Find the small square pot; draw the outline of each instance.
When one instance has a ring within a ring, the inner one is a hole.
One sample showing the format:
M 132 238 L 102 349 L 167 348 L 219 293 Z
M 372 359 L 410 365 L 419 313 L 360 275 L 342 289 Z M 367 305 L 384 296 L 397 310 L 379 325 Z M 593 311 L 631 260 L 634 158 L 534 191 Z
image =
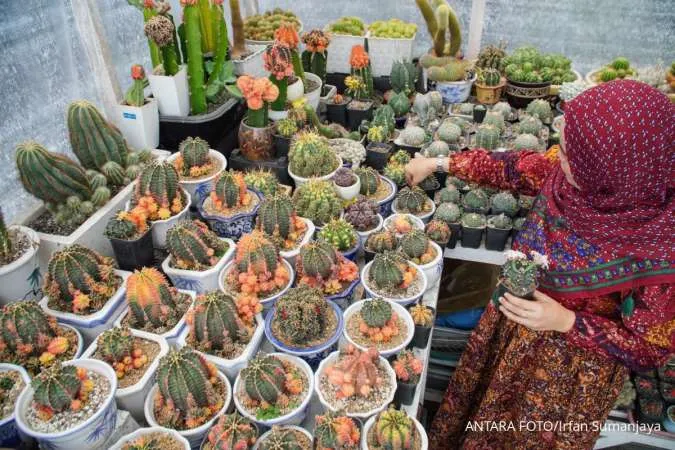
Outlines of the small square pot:
M 461 238 L 460 237 L 462 228 L 460 223 L 454 223 L 449 225 L 451 230 L 451 235 L 449 240 L 447 244 L 446 243 L 446 248 L 453 249 L 456 247 L 457 240 Z
M 414 400 L 417 384 L 410 384 L 398 381 L 394 401 L 396 405 L 411 405 Z
M 498 251 L 504 251 L 506 243 L 511 233 L 511 229 L 499 229 L 495 228 L 487 227 L 486 232 L 486 237 L 485 246 L 487 250 Z
M 431 332 L 433 328 L 433 321 L 431 327 L 427 327 L 415 325 L 414 335 L 411 342 L 411 346 L 416 347 L 422 349 L 426 348 L 428 343 Z M 434 308 L 426 306 L 431 309 L 435 320 L 436 312 Z
M 462 247 L 469 248 L 479 248 L 481 244 L 484 228 L 474 228 L 462 227 L 462 235 L 461 239 Z
M 111 238 L 110 240 L 116 260 L 120 269 L 132 272 L 143 267 L 153 266 L 154 262 L 154 249 L 152 236 L 152 232 L 149 228 L 144 235 L 137 239 L 132 241 L 123 240 Z
M 344 102 L 339 104 L 331 103 L 332 102 L 326 103 L 326 114 L 327 118 L 330 123 L 337 123 L 343 126 L 347 127 L 348 123 L 347 114 L 347 107 L 349 100 L 347 100 Z
M 393 147 L 389 144 L 385 143 L 370 142 L 366 148 L 366 164 L 380 172 L 383 170 L 387 163 Z
M 363 120 L 371 120 L 373 113 L 373 105 L 371 101 L 367 109 L 354 109 L 350 108 L 351 104 L 347 106 L 347 116 L 348 128 L 353 131 L 358 130 Z

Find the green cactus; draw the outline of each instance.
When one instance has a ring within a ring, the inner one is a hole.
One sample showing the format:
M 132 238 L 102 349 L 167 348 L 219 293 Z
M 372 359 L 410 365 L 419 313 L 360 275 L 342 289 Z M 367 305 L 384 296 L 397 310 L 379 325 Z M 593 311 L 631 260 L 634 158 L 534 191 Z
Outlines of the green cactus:
M 76 399 L 80 391 L 82 383 L 77 374 L 77 367 L 72 365 L 65 366 L 58 363 L 50 368 L 46 369 L 32 380 L 31 385 L 34 391 L 33 401 L 39 406 L 50 410 L 57 413 L 70 410 L 72 401 Z
M 393 181 L 396 185 L 400 187 L 406 184 L 406 180 L 405 167 L 404 165 L 389 163 L 384 169 L 383 174 L 388 178 Z
M 404 235 L 401 239 L 400 244 L 402 252 L 409 258 L 414 259 L 418 259 L 425 254 L 429 245 L 429 239 L 422 230 L 414 230 L 409 233 Z
M 125 103 L 130 106 L 138 107 L 142 107 L 145 103 L 144 87 L 147 81 L 143 67 L 137 64 L 132 66 L 131 70 L 132 80 L 132 84 L 125 94 Z
M 273 427 L 272 429 L 272 433 L 265 437 L 265 440 L 260 442 L 259 447 L 260 450 L 307 450 L 306 444 L 301 441 L 295 431 L 289 428 Z
M 316 340 L 329 331 L 329 314 L 334 314 L 332 308 L 325 299 L 321 290 L 304 285 L 299 285 L 298 287 L 289 289 L 286 294 L 279 299 L 275 305 L 275 314 L 273 321 L 278 327 L 281 339 L 295 346 L 307 347 L 311 342 Z
M 488 208 L 489 204 L 489 198 L 485 191 L 479 188 L 471 190 L 464 195 L 463 200 L 463 207 L 475 210 L 484 210 Z
M 239 207 L 243 204 L 243 200 L 242 187 L 245 191 L 245 183 L 242 176 L 231 171 L 225 171 L 218 177 L 213 191 L 220 202 L 222 202 L 222 206 L 229 209 Z
M 463 227 L 472 228 L 484 228 L 486 225 L 486 219 L 484 215 L 476 213 L 464 213 L 461 218 L 461 222 Z
M 530 134 L 536 136 L 538 136 L 543 126 L 542 122 L 536 117 L 531 116 L 527 116 L 520 119 L 517 129 L 518 134 Z
M 460 23 L 454 10 L 451 8 L 446 0 L 434 0 L 433 5 L 427 0 L 416 0 L 417 5 L 427 25 L 427 28 L 434 45 L 434 51 L 436 55 L 443 56 L 448 55 L 452 56 L 456 55 L 461 46 L 461 36 Z
M 452 122 L 448 121 L 444 121 L 440 126 L 437 131 L 438 138 L 443 142 L 447 144 L 457 144 L 463 132 L 460 126 Z
M 406 165 L 412 159 L 410 155 L 407 151 L 403 150 L 397 150 L 390 158 L 389 162 L 392 163 L 402 165 Z
M 258 430 L 256 425 L 235 411 L 234 413 L 221 416 L 215 425 L 209 431 L 207 438 L 212 450 L 250 450 L 258 436 Z
M 179 151 L 183 161 L 182 176 L 189 176 L 191 168 L 204 166 L 210 163 L 210 147 L 207 141 L 199 137 L 188 137 L 179 144 Z
M 395 201 L 397 210 L 400 212 L 415 214 L 423 213 L 428 207 L 428 201 L 429 199 L 424 191 L 418 186 L 411 187 L 406 187 L 400 190 L 396 197 Z
M 351 249 L 355 246 L 358 236 L 352 224 L 341 218 L 339 219 L 333 219 L 326 224 L 324 226 L 318 234 L 319 239 L 324 240 L 332 245 L 340 251 L 345 251 Z
M 294 120 L 289 118 L 285 118 L 278 121 L 275 124 L 278 134 L 286 138 L 291 138 L 298 130 L 297 122 Z
M 234 344 L 238 343 L 247 344 L 250 339 L 250 333 L 245 323 L 239 316 L 234 298 L 220 291 L 215 291 L 197 296 L 189 317 L 190 342 L 198 349 L 209 353 L 220 352 L 227 354 L 234 350 Z
M 227 26 L 225 20 L 222 1 L 218 1 L 200 0 L 202 34 L 202 38 L 203 53 L 211 52 L 214 54 L 213 63 L 213 67 L 207 79 L 205 92 L 208 100 L 213 99 L 210 95 L 223 89 L 224 85 L 222 79 L 227 59 L 228 61 L 229 40 Z
M 16 354 L 18 349 L 30 349 L 30 354 L 38 356 L 46 349 L 48 343 L 56 336 L 55 326 L 36 301 L 22 301 L 8 304 L 0 311 L 0 341 L 5 349 L 11 354 Z
M 426 225 L 425 230 L 426 235 L 433 241 L 441 245 L 445 245 L 449 240 L 451 236 L 451 230 L 448 224 L 444 221 L 437 219 L 432 220 Z
M 379 445 L 384 449 L 410 450 L 414 448 L 414 441 L 416 434 L 416 427 L 412 419 L 403 411 L 397 410 L 391 405 L 389 409 L 378 414 L 374 427 L 376 440 Z
M 0 257 L 6 260 L 10 258 L 13 252 L 13 246 L 8 229 L 6 226 L 4 219 L 4 216 L 0 208 Z
M 388 137 L 383 126 L 372 126 L 368 129 L 367 136 L 368 142 L 378 143 L 382 143 L 386 141 Z
M 531 116 L 536 117 L 544 123 L 551 123 L 553 116 L 553 112 L 550 104 L 547 100 L 541 99 L 536 99 L 529 103 L 526 109 L 526 113 Z
M 140 271 L 136 271 L 128 277 L 126 285 L 126 300 L 129 311 L 129 324 L 133 329 L 149 330 L 164 327 L 170 329 L 176 325 L 181 318 L 184 312 L 180 310 L 175 299 L 178 294 L 175 289 L 170 287 L 164 275 L 155 268 L 143 267 Z
M 469 67 L 469 63 L 464 60 L 453 59 L 444 66 L 433 66 L 428 69 L 428 77 L 431 81 L 440 82 L 455 82 L 464 80 L 466 76 Z
M 327 181 L 311 180 L 297 188 L 293 195 L 292 201 L 299 216 L 310 219 L 317 226 L 322 226 L 327 223 L 333 218 L 339 217 L 343 209 L 342 202 L 331 183 Z
M 434 141 L 426 148 L 425 152 L 427 157 L 446 157 L 450 153 L 450 149 L 448 144 L 442 140 L 440 141 Z
M 466 188 L 467 184 L 465 181 L 457 177 L 453 176 L 448 176 L 446 180 L 446 186 L 451 186 L 451 185 L 455 187 L 459 190 L 462 190 Z
M 519 209 L 518 203 L 515 197 L 508 191 L 496 193 L 491 199 L 491 208 L 493 214 L 499 214 L 503 213 L 511 217 L 515 216 Z
M 196 0 L 181 0 L 181 4 L 183 8 L 183 22 L 186 45 L 186 54 L 188 70 L 188 77 L 190 92 L 191 114 L 196 115 L 207 113 L 207 108 L 205 84 L 204 60 L 202 50 L 202 37 L 199 7 Z
M 393 109 L 390 105 L 386 104 L 380 106 L 374 111 L 373 118 L 371 122 L 371 127 L 376 126 L 383 127 L 385 135 L 387 139 L 391 136 L 395 129 L 395 113 Z
M 493 106 L 491 111 L 500 113 L 504 118 L 505 120 L 509 118 L 512 114 L 512 109 L 510 105 L 506 102 L 501 101 L 503 102 L 499 102 Z
M 280 188 L 280 184 L 278 179 L 270 170 L 260 169 L 255 169 L 244 174 L 244 180 L 248 188 L 261 192 L 265 197 L 276 195 Z
M 367 197 L 371 197 L 376 194 L 379 188 L 381 181 L 380 177 L 376 170 L 369 167 L 361 167 L 355 170 L 355 174 L 359 177 L 361 184 L 360 190 L 360 194 Z
M 487 227 L 492 228 L 503 230 L 510 230 L 513 225 L 512 219 L 504 214 L 500 214 L 491 217 L 487 219 Z
M 395 117 L 399 118 L 405 116 L 410 110 L 411 106 L 409 98 L 406 94 L 402 92 L 398 92 L 391 96 L 388 102 L 395 114 Z
M 401 255 L 390 251 L 375 254 L 369 273 L 369 279 L 377 289 L 393 289 L 402 284 L 404 280 L 404 273 L 402 269 L 406 263 Z
M 475 139 L 475 143 L 476 147 L 485 149 L 489 150 L 493 150 L 497 148 L 500 144 L 500 132 L 498 128 L 492 125 L 482 125 L 477 128 Z
M 380 328 L 385 326 L 392 318 L 392 307 L 390 303 L 380 298 L 375 298 L 370 300 L 364 301 L 363 305 L 359 313 L 364 322 L 370 327 L 375 328 Z
M 170 208 L 175 201 L 182 198 L 182 192 L 179 183 L 179 175 L 173 165 L 167 162 L 157 162 L 145 168 L 139 176 L 132 199 L 132 204 L 136 205 L 141 197 L 148 196 L 152 198 L 159 207 Z
M 262 273 L 274 273 L 277 268 L 280 259 L 279 252 L 276 246 L 261 233 L 254 231 L 253 233 L 242 236 L 237 246 L 237 250 L 235 258 L 237 269 L 240 273 L 246 273 L 250 270 L 257 274 Z
M 538 284 L 537 280 L 541 270 L 547 266 L 543 267 L 532 259 L 528 257 L 522 258 L 508 258 L 502 268 L 502 281 L 509 291 L 520 297 L 525 297 L 532 293 L 536 288 Z
M 406 61 L 395 61 L 392 65 L 390 76 L 390 81 L 393 91 L 397 94 L 402 94 L 406 97 L 415 91 L 415 86 L 418 72 L 416 66 L 412 62 Z
M 627 71 L 630 67 L 630 63 L 628 59 L 624 57 L 616 57 L 611 64 L 611 67 L 616 70 L 622 70 Z
M 267 403 L 271 405 L 275 405 L 280 397 L 285 395 L 284 391 L 286 376 L 284 367 L 280 359 L 273 356 L 260 354 L 249 362 L 248 366 L 241 370 L 240 376 L 246 392 L 249 397 L 255 400 Z
M 293 142 L 289 151 L 289 168 L 293 174 L 304 178 L 319 177 L 326 175 L 334 171 L 337 167 L 339 162 L 338 159 L 328 144 L 327 140 L 318 134 L 312 131 L 305 131 L 298 134 L 297 138 Z
M 364 245 L 364 247 L 370 251 L 377 253 L 382 253 L 386 251 L 392 251 L 396 249 L 398 245 L 398 240 L 394 232 L 383 230 L 369 235 Z
M 173 76 L 179 71 L 180 65 L 180 60 L 176 38 L 176 28 L 174 22 L 169 14 L 157 14 L 145 20 L 144 31 L 147 37 L 158 47 L 161 52 L 161 59 L 164 75 L 169 76 Z
M 436 195 L 436 204 L 451 203 L 460 204 L 461 194 L 457 188 L 452 185 L 444 188 L 439 191 Z
M 100 334 L 97 340 L 97 351 L 105 361 L 111 365 L 123 361 L 125 357 L 130 357 L 134 348 L 134 337 L 128 328 L 114 327 Z
M 425 191 L 434 191 L 440 188 L 440 184 L 434 173 L 432 173 L 426 177 L 420 182 L 418 186 Z
M 168 230 L 166 236 L 166 246 L 175 266 L 184 270 L 199 271 L 207 270 L 213 267 L 227 251 L 230 248 L 226 241 L 222 240 L 202 222 L 196 220 L 179 222 Z
M 516 150 L 537 150 L 541 148 L 541 145 L 538 138 L 536 136 L 529 134 L 521 134 L 516 137 L 513 144 L 513 148 Z
M 335 265 L 338 264 L 338 255 L 335 248 L 329 243 L 325 241 L 316 241 L 309 243 L 301 248 L 296 264 L 299 272 L 310 277 L 319 278 L 326 280 L 330 278 L 334 270 Z
M 491 125 L 499 129 L 500 134 L 504 132 L 505 128 L 505 120 L 502 114 L 496 112 L 488 111 L 483 121 L 483 125 Z
M 423 145 L 427 138 L 426 132 L 423 128 L 416 126 L 409 126 L 404 129 L 401 133 L 400 138 L 405 145 L 418 147 Z
M 465 134 L 469 132 L 471 128 L 471 123 L 465 119 L 461 117 L 457 116 L 452 116 L 445 120 L 444 123 L 448 122 L 456 125 L 461 128 L 459 129 L 461 130 L 461 134 Z
M 482 81 L 485 86 L 498 86 L 501 81 L 501 76 L 500 72 L 496 69 L 492 68 L 489 68 L 482 71 L 481 75 Z
M 294 230 L 292 219 L 295 213 L 291 199 L 284 195 L 278 194 L 277 195 L 266 197 L 259 208 L 257 218 L 257 228 L 273 239 L 283 241 L 289 238 L 289 236 Z

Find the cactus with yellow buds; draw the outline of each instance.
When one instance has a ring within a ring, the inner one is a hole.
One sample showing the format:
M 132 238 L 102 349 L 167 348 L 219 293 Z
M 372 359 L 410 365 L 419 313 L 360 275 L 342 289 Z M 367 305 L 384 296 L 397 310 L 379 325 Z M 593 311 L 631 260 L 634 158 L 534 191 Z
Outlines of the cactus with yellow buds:
M 294 175 L 305 178 L 320 177 L 328 174 L 334 171 L 339 165 L 339 160 L 328 144 L 327 140 L 318 134 L 312 131 L 304 131 L 299 133 L 293 142 L 289 151 L 289 169 Z
M 206 176 L 212 174 L 216 168 L 211 159 L 209 143 L 205 140 L 199 137 L 188 137 L 179 144 L 179 156 L 173 161 L 173 165 L 182 177 L 197 178 Z

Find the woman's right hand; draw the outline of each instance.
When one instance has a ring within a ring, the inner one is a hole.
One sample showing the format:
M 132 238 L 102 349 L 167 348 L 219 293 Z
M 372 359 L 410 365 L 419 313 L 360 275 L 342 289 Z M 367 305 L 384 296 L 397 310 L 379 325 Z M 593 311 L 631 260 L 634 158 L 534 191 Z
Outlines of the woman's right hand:
M 437 159 L 433 158 L 418 157 L 412 159 L 405 167 L 406 182 L 411 186 L 415 186 L 428 176 L 435 172 L 436 168 Z

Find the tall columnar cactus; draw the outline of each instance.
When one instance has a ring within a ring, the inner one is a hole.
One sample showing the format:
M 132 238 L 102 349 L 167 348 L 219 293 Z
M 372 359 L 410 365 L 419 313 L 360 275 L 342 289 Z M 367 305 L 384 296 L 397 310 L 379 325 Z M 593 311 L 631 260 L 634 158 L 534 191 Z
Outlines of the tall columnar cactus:
M 416 65 L 409 61 L 395 61 L 392 66 L 390 74 L 390 80 L 392 88 L 396 94 L 401 93 L 407 96 L 415 92 L 415 85 L 417 80 L 418 70 Z
M 296 433 L 292 429 L 277 427 L 273 427 L 271 432 L 259 445 L 260 450 L 304 450 L 307 448 L 305 443 L 301 441 Z
M 382 253 L 385 251 L 392 251 L 396 249 L 398 245 L 398 240 L 396 236 L 393 232 L 387 230 L 383 230 L 369 235 L 366 241 L 365 246 L 368 250 L 377 253 Z
M 282 297 L 275 304 L 276 311 L 275 321 L 278 325 L 280 334 L 278 337 L 294 345 L 306 346 L 308 342 L 319 338 L 328 326 L 328 315 L 333 313 L 332 309 L 324 297 L 321 290 L 304 285 L 292 288 Z
M 228 244 L 211 231 L 205 223 L 196 220 L 182 222 L 177 224 L 168 230 L 166 238 L 166 247 L 173 259 L 173 264 L 179 269 L 200 271 L 212 268 L 228 250 Z
M 369 197 L 375 195 L 379 188 L 381 182 L 381 178 L 375 169 L 368 167 L 361 167 L 355 170 L 355 174 L 359 177 L 361 184 L 360 190 L 360 194 Z
M 134 337 L 131 333 L 128 328 L 115 327 L 102 333 L 97 340 L 97 350 L 105 361 L 110 364 L 122 362 L 127 357 L 131 357 L 134 349 Z
M 243 235 L 238 243 L 235 258 L 237 269 L 240 273 L 251 272 L 255 274 L 264 273 L 274 273 L 277 267 L 280 263 L 280 259 L 278 251 L 275 245 L 270 241 L 260 232 L 255 231 L 252 233 Z
M 4 216 L 1 209 L 0 212 L 0 257 L 5 258 L 9 258 L 12 254 L 12 250 L 13 246 L 8 229 L 5 223 Z
M 257 228 L 262 231 L 267 235 L 273 237 L 278 237 L 286 240 L 294 230 L 292 218 L 295 214 L 292 202 L 289 197 L 285 195 L 278 194 L 271 197 L 267 197 L 262 203 L 258 211 L 257 222 Z
M 321 80 L 325 82 L 327 59 L 327 48 L 330 42 L 330 37 L 322 30 L 316 29 L 302 35 L 302 41 L 305 45 L 306 49 L 302 54 L 302 61 L 304 70 L 318 76 Z
M 75 244 L 53 254 L 48 264 L 44 287 L 49 297 L 50 303 L 54 302 L 56 308 L 63 311 L 81 313 L 98 311 L 108 301 L 118 288 L 121 280 L 114 272 L 113 260 L 78 244 Z
M 415 425 L 411 418 L 403 411 L 397 410 L 391 407 L 387 411 L 383 411 L 378 415 L 374 426 L 377 443 L 383 448 L 402 450 L 408 450 L 414 448 Z
M 155 327 L 172 326 L 178 321 L 174 293 L 168 284 L 163 274 L 154 268 L 146 267 L 130 275 L 127 280 L 126 300 L 129 308 L 129 323 L 133 328 L 142 329 L 149 323 Z
M 221 89 L 220 81 L 221 75 L 224 69 L 229 47 L 229 40 L 227 27 L 224 16 L 223 4 L 223 0 L 200 0 L 203 51 L 206 53 L 211 52 L 214 56 L 213 63 L 215 63 L 206 83 L 206 95 L 209 95 L 209 91 Z
M 250 450 L 256 442 L 258 435 L 257 427 L 246 418 L 235 411 L 234 413 L 221 416 L 218 421 L 209 431 L 207 438 L 212 450 Z
M 426 253 L 429 245 L 429 239 L 422 230 L 414 230 L 413 231 L 403 236 L 400 243 L 403 253 L 410 258 L 419 258 Z
M 182 211 L 182 192 L 179 183 L 179 175 L 173 165 L 167 162 L 155 163 L 145 168 L 138 177 L 138 181 L 135 188 L 133 199 L 133 203 L 137 204 L 142 197 L 150 197 L 159 208 L 171 208 L 172 212 L 176 213 Z M 180 210 L 175 206 L 181 206 Z
M 500 132 L 498 128 L 492 125 L 482 125 L 477 128 L 475 139 L 475 146 L 481 148 L 489 150 L 493 150 L 497 148 L 500 144 Z
M 181 5 L 183 8 L 183 21 L 185 36 L 187 54 L 188 76 L 190 94 L 191 114 L 198 115 L 206 113 L 207 109 L 205 82 L 204 60 L 202 50 L 202 39 L 200 14 L 198 0 L 181 0 Z
M 125 94 L 125 101 L 127 105 L 132 106 L 139 107 L 143 106 L 145 102 L 144 88 L 145 80 L 146 82 L 145 71 L 141 65 L 136 64 L 131 67 L 132 84 Z
M 301 248 L 296 264 L 298 265 L 298 271 L 311 277 L 319 277 L 323 279 L 327 279 L 332 275 L 334 267 L 338 262 L 338 255 L 335 249 L 330 243 L 323 241 L 315 241 L 307 244 Z
M 112 184 L 122 184 L 124 180 L 124 170 L 129 150 L 122 134 L 112 123 L 106 121 L 97 108 L 91 103 L 85 100 L 79 100 L 70 104 L 67 113 L 67 121 L 71 146 L 78 159 L 85 169 L 93 169 L 101 171 Z
M 248 198 L 248 193 L 243 174 L 230 171 L 225 171 L 217 179 L 214 189 L 211 194 L 211 197 L 214 202 L 214 206 L 218 209 L 229 209 L 241 207 L 245 204 Z
M 78 375 L 78 368 L 72 365 L 64 366 L 57 364 L 52 367 L 44 371 L 32 380 L 31 385 L 34 390 L 34 395 L 33 399 L 38 408 L 47 410 L 51 413 L 56 413 L 65 411 L 71 409 L 73 403 L 77 398 L 83 383 Z
M 396 198 L 396 206 L 400 211 L 415 214 L 422 213 L 428 205 L 428 197 L 422 189 L 416 186 L 412 187 L 413 188 L 405 187 L 399 192 Z
M 366 324 L 370 327 L 377 328 L 382 328 L 392 319 L 392 308 L 391 304 L 380 298 L 376 298 L 365 302 L 364 302 L 360 312 L 361 317 Z
M 250 338 L 248 329 L 238 313 L 235 301 L 231 296 L 219 291 L 215 291 L 210 293 L 199 295 L 196 300 L 193 308 L 188 316 L 188 323 L 190 327 L 190 341 L 199 348 L 209 352 L 218 351 L 229 351 L 235 343 L 247 343 Z
M 183 161 L 183 175 L 188 177 L 192 168 L 204 166 L 210 163 L 209 153 L 210 151 L 209 143 L 205 140 L 199 137 L 188 137 L 179 144 L 179 151 Z
M 355 421 L 349 417 L 328 411 L 323 415 L 316 416 L 316 424 L 314 432 L 315 438 L 319 448 L 326 450 L 354 449 L 358 448 L 360 440 L 360 431 Z
M 286 375 L 284 367 L 281 361 L 277 357 L 266 355 L 260 355 L 249 362 L 248 366 L 241 370 L 240 375 L 247 394 L 252 399 L 272 405 L 275 405 L 280 397 L 284 396 L 284 388 L 286 380 Z
M 305 178 L 325 176 L 336 169 L 338 164 L 338 160 L 325 138 L 312 131 L 305 131 L 298 134 L 296 138 L 293 142 L 289 151 L 289 169 L 296 175 Z
M 319 233 L 319 239 L 327 241 L 340 251 L 346 251 L 354 248 L 355 244 L 357 243 L 358 235 L 352 225 L 344 219 L 340 218 L 341 219 L 333 219 L 325 225 Z
M 331 183 L 327 181 L 311 180 L 296 189 L 292 200 L 298 215 L 310 219 L 316 226 L 322 226 L 333 218 L 339 217 L 342 210 L 342 202 Z
M 56 330 L 55 321 L 49 318 L 35 301 L 23 301 L 9 304 L 0 311 L 0 347 L 4 348 L 13 354 L 19 352 L 39 355 L 44 351 L 51 340 L 56 337 Z
M 159 49 L 161 53 L 161 59 L 164 75 L 169 76 L 173 76 L 179 71 L 180 61 L 178 46 L 176 39 L 176 27 L 170 15 L 166 14 L 156 14 L 145 21 L 144 31 L 146 35 Z M 157 67 L 154 60 L 153 65 Z
M 378 289 L 391 289 L 401 285 L 404 281 L 404 273 L 401 267 L 405 262 L 401 256 L 395 253 L 386 250 L 385 252 L 376 254 L 373 260 L 369 275 L 370 279 Z
M 359 78 L 365 85 L 364 93 L 366 99 L 372 98 L 374 91 L 374 85 L 371 66 L 370 58 L 364 46 L 360 45 L 354 45 L 351 50 L 350 57 L 351 75 Z
M 434 53 L 438 56 L 454 56 L 459 52 L 461 45 L 461 33 L 459 21 L 455 13 L 446 0 L 433 0 L 433 7 L 429 0 L 415 0 L 425 21 L 432 41 L 434 45 Z

